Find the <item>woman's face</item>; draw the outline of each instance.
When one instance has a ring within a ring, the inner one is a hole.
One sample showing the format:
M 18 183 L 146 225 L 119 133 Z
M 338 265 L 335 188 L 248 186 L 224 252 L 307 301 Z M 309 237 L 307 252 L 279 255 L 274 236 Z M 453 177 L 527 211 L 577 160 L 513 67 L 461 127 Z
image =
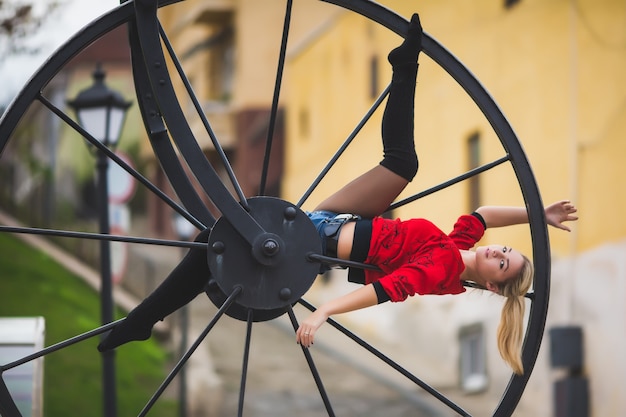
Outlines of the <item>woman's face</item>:
M 500 245 L 490 245 L 486 246 L 481 246 L 476 248 L 476 271 L 485 281 L 485 286 L 490 290 L 498 292 L 499 285 L 514 277 L 519 276 L 524 264 L 524 259 L 521 253 L 509 247 Z

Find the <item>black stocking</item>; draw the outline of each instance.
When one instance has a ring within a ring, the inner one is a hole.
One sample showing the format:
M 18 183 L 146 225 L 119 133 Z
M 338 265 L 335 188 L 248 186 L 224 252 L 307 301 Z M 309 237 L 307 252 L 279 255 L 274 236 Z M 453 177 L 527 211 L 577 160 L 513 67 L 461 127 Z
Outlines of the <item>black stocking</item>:
M 418 57 L 421 50 L 422 29 L 418 15 L 414 14 L 410 24 L 407 36 L 402 44 L 389 53 L 388 59 L 393 69 L 391 87 L 382 122 L 382 134 L 384 153 L 384 159 L 379 163 L 410 182 L 417 173 L 418 162 L 414 144 L 414 107 L 416 79 L 418 67 Z
M 206 249 L 192 248 L 181 262 L 153 292 L 129 313 L 128 317 L 113 329 L 99 345 L 97 350 L 104 351 L 113 349 L 122 344 L 135 340 L 147 340 L 151 335 L 152 328 L 155 323 L 188 303 L 204 290 L 210 276 L 207 260 L 207 254 Z M 209 228 L 197 236 L 196 241 L 206 242 L 208 238 Z

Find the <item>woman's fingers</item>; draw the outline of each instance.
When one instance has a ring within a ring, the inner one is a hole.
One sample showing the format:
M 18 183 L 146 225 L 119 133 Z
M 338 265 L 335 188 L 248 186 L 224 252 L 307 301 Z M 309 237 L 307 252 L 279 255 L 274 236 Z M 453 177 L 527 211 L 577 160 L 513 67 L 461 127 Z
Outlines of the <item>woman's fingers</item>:
M 296 334 L 297 343 L 303 346 L 308 348 L 309 347 L 313 344 L 314 336 L 314 331 L 311 329 L 307 327 L 301 326 L 298 330 Z

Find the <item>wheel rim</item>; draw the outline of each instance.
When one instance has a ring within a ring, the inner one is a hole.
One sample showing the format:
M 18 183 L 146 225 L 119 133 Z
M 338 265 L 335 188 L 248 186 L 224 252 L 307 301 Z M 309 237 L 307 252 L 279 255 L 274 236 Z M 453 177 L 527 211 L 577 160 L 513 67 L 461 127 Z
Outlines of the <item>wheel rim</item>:
M 149 1 L 127 2 L 89 25 L 60 48 L 33 77 L 7 110 L 0 123 L 0 156 L 22 116 L 33 102 L 40 101 L 69 125 L 81 133 L 80 127 L 72 125 L 73 121 L 44 97 L 41 91 L 67 62 L 93 41 L 122 24 L 129 23 L 130 43 L 133 56 L 133 69 L 137 96 L 144 122 L 156 155 L 182 202 L 182 207 L 171 200 L 165 202 L 200 229 L 214 226 L 215 220 L 201 200 L 177 161 L 163 122 L 171 117 L 169 125 L 184 129 L 188 124 L 181 116 L 179 108 L 164 106 L 169 97 L 158 89 L 171 78 L 162 67 L 149 69 L 144 63 L 162 59 L 163 51 L 150 46 L 167 38 L 156 18 L 156 9 L 175 2 L 162 2 L 158 6 Z M 513 167 L 528 208 L 535 266 L 534 292 L 528 296 L 532 301 L 523 350 L 524 376 L 512 376 L 493 415 L 498 416 L 511 416 L 519 401 L 537 358 L 543 334 L 548 305 L 550 264 L 548 239 L 540 194 L 527 159 L 512 128 L 492 98 L 478 81 L 456 58 L 434 39 L 425 34 L 423 45 L 424 52 L 449 74 L 466 92 L 488 120 L 506 152 L 505 157 L 483 167 L 481 172 L 506 162 Z M 248 322 L 249 328 L 253 322 L 273 319 L 287 312 L 296 329 L 297 322 L 291 306 L 295 300 L 288 297 L 283 304 L 257 305 L 253 299 L 238 303 L 238 290 L 218 282 L 217 291 L 206 290 L 210 299 L 221 308 L 197 343 L 199 344 L 223 313 Z M 393 12 L 371 1 L 325 0 L 331 3 L 359 14 L 403 36 L 409 23 Z M 432 394 L 461 415 L 470 415 L 460 407 L 448 400 L 343 327 L 331 321 L 332 325 L 399 372 Z M 258 224 L 248 218 L 244 210 L 236 209 L 237 202 L 245 208 L 249 201 L 238 191 L 239 202 L 224 194 L 218 194 L 214 201 L 224 213 L 236 212 L 227 216 L 229 224 L 242 222 L 246 224 L 241 230 L 256 230 Z M 222 181 L 211 174 L 212 167 L 204 157 L 199 157 L 197 145 L 189 132 L 173 131 L 179 137 L 191 138 L 189 144 L 182 143 L 184 157 L 196 175 Z M 20 415 L 4 383 L 0 377 L 0 414 L 12 417 Z M 38 357 L 108 331 L 115 322 L 42 351 Z M 305 350 L 305 355 L 329 415 L 334 413 L 312 359 Z M 146 413 L 195 349 L 196 344 L 183 358 L 141 413 Z M 46 231 L 30 227 L 19 230 L 3 227 L 0 232 L 31 233 L 45 235 Z M 284 48 L 288 31 L 291 4 L 289 0 L 287 6 L 283 44 Z M 283 62 L 279 66 L 275 91 L 275 103 L 279 93 Z M 0 367 L 1 373 L 18 365 L 14 362 Z M 478 173 L 473 172 L 450 182 L 455 183 Z M 109 158 L 120 165 L 125 165 L 110 152 Z M 435 190 L 428 190 L 417 198 L 450 185 L 443 184 Z M 173 246 L 192 247 L 195 245 L 169 242 Z M 205 184 L 206 193 L 216 182 L 209 182 Z M 299 301 L 309 309 L 315 308 L 304 300 Z M 246 339 L 246 347 L 251 343 L 249 334 Z M 74 237 L 69 233 L 60 232 L 63 236 Z M 271 116 L 272 122 L 277 118 L 274 111 Z M 153 116 L 162 113 L 163 118 Z M 262 182 L 268 175 L 264 172 Z M 242 399 L 246 391 L 242 388 Z M 142 239 L 140 243 L 149 243 Z

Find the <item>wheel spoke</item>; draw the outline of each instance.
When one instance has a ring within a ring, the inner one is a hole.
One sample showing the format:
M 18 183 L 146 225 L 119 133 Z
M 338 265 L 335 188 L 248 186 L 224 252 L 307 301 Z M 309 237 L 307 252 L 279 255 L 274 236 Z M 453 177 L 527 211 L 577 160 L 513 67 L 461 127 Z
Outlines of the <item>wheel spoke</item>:
M 465 173 L 431 188 L 395 203 L 390 206 L 386 211 L 389 212 L 402 206 L 449 187 L 495 167 L 510 160 L 508 155 L 497 160 L 473 169 Z
M 313 261 L 328 265 L 335 265 L 345 267 L 350 267 L 362 269 L 367 270 L 371 270 L 380 271 L 380 269 L 376 266 L 355 261 L 331 257 L 323 255 L 315 254 L 309 254 L 308 258 Z
M 142 119 L 152 148 L 164 172 L 180 200 L 189 212 L 207 227 L 211 227 L 215 223 L 215 219 L 194 188 L 181 163 L 176 153 L 161 117 L 157 117 L 160 111 L 154 99 L 155 94 L 152 90 L 139 40 L 135 20 L 128 22 L 129 38 L 133 78 Z
M 290 27 L 292 8 L 292 0 L 287 0 L 283 28 L 278 64 L 271 110 L 266 145 L 263 167 L 260 184 L 259 195 L 264 195 L 265 191 L 269 168 L 270 159 L 273 141 L 275 124 L 278 111 L 278 106 L 283 75 L 286 51 L 287 44 Z
M 56 236 L 60 237 L 86 239 L 104 241 L 112 241 L 153 245 L 186 248 L 206 248 L 206 243 L 171 240 L 150 238 L 136 237 L 118 235 L 83 232 L 78 232 L 63 230 L 28 227 L 0 226 L 0 232 L 24 234 L 29 234 L 47 236 Z
M 84 137 L 90 144 L 94 146 L 107 157 L 113 161 L 142 184 L 155 194 L 177 212 L 197 227 L 201 229 L 206 227 L 175 202 L 135 169 L 131 167 L 111 150 L 95 138 L 81 126 L 73 120 L 64 112 L 57 107 L 45 97 L 40 94 L 38 98 L 40 102 L 46 106 L 50 110 L 73 129 Z
M 264 230 L 246 211 L 247 202 L 235 200 L 223 183 L 215 170 L 207 160 L 195 139 L 178 102 L 175 91 L 170 78 L 161 46 L 156 9 L 156 4 L 144 4 L 135 3 L 136 20 L 139 37 L 146 62 L 153 63 L 148 69 L 149 77 L 161 111 L 182 156 L 193 171 L 195 176 L 207 195 L 221 212 L 223 217 L 229 221 L 246 242 L 252 246 L 258 236 L 264 234 Z
M 116 321 L 109 323 L 92 330 L 55 344 L 10 363 L 2 366 L 0 368 L 2 372 L 24 364 L 59 350 L 83 341 L 103 333 L 111 329 L 121 322 L 126 319 L 121 319 Z
M 22 417 L 22 415 L 18 409 L 6 385 L 2 376 L 3 370 L 0 370 L 0 415 L 7 417 Z
M 240 201 L 245 203 L 246 198 L 236 178 L 231 165 L 224 151 L 208 121 L 193 89 L 171 44 L 167 35 L 159 23 L 159 32 L 162 40 L 168 51 L 170 58 L 175 66 L 180 77 L 187 91 L 187 93 L 193 103 L 197 113 L 201 120 L 208 134 L 225 170 Z
M 242 291 L 241 287 L 236 287 L 216 313 L 210 322 L 193 344 L 182 357 L 163 382 L 138 416 L 139 417 L 145 416 L 181 369 L 196 350 L 208 334 L 230 306 L 234 303 Z
M 330 417 L 334 417 L 335 415 L 333 409 L 326 391 L 318 371 L 316 367 L 310 352 L 308 348 L 301 346 L 302 351 L 304 355 L 312 375 L 317 386 L 329 416 Z M 298 322 L 292 307 L 290 306 L 288 310 L 288 314 L 291 321 L 293 327 L 295 332 L 299 327 Z
M 31 79 L 0 120 L 0 155 L 5 150 L 6 144 L 31 104 L 38 101 L 83 137 L 110 160 L 117 164 L 198 229 L 203 230 L 218 224 L 203 200 L 205 192 L 234 230 L 228 233 L 241 235 L 244 243 L 252 243 L 264 231 L 260 224 L 265 211 L 252 218 L 247 211 L 256 206 L 246 200 L 228 160 L 167 36 L 156 15 L 156 8 L 178 1 L 137 0 L 123 5 L 92 23 L 68 41 Z M 140 110 L 153 151 L 181 203 L 176 202 L 88 133 L 70 117 L 51 103 L 42 92 L 64 65 L 94 41 L 126 22 L 128 26 L 135 87 Z M 512 165 L 528 210 L 536 275 L 534 289 L 525 296 L 531 301 L 522 355 L 526 374 L 521 377 L 513 375 L 493 415 L 499 417 L 512 416 L 523 392 L 537 357 L 545 325 L 549 293 L 549 244 L 541 199 L 526 157 L 513 130 L 491 97 L 474 77 L 459 61 L 428 35 L 424 33 L 423 52 L 452 77 L 472 100 L 488 121 L 504 148 L 506 156 L 390 205 L 389 211 L 452 186 L 507 162 Z M 228 314 L 247 323 L 239 396 L 238 415 L 243 416 L 253 322 L 273 319 L 287 311 L 295 330 L 298 325 L 292 306 L 295 301 L 267 310 L 250 307 L 257 300 L 245 300 L 243 288 L 235 285 L 225 292 L 209 297 L 220 308 L 203 333 L 189 350 L 181 352 L 181 359 L 139 415 L 145 416 L 221 317 Z M 169 76 L 164 53 L 166 49 L 174 65 L 235 190 L 234 198 L 199 146 L 183 113 Z M 207 243 L 169 240 L 26 227 L 0 226 L 0 233 L 13 233 L 120 242 L 190 248 L 207 248 Z M 285 57 L 294 1 L 287 0 L 259 192 L 265 194 L 276 123 L 278 119 L 278 105 L 285 66 Z M 0 414 L 10 417 L 21 417 L 2 377 L 3 372 L 110 330 L 118 321 L 63 341 L 6 365 L 0 365 Z M 323 0 L 357 13 L 404 38 L 409 22 L 393 12 L 369 0 Z M 461 415 L 470 415 L 464 410 L 338 323 L 329 318 L 330 324 L 392 368 Z M 326 176 L 389 93 L 388 86 L 295 206 L 301 207 Z M 318 249 L 307 249 L 302 251 L 311 262 L 365 269 L 378 269 L 371 265 L 323 256 Z M 309 350 L 301 348 L 329 415 L 335 414 Z M 300 303 L 312 311 L 316 308 L 300 298 Z M 200 186 L 196 192 L 193 176 Z M 291 289 L 290 282 L 283 290 Z M 276 228 L 281 238 L 282 229 Z M 464 286 L 475 287 L 471 282 Z
M 344 142 L 335 154 L 322 170 L 320 173 L 300 199 L 296 205 L 300 208 L 315 189 L 344 152 L 374 113 L 389 93 L 390 86 L 389 84 L 379 96 L 359 123 Z
M 238 412 L 238 416 L 241 417 L 243 416 L 243 412 L 248 368 L 251 339 L 254 310 L 250 309 L 248 311 L 246 332 L 246 336 L 244 348 L 244 353 L 242 367 L 240 387 L 239 397 Z
M 332 326 L 348 337 L 399 373 L 406 377 L 414 383 L 419 386 L 456 412 L 463 416 L 472 416 L 466 412 L 466 411 L 443 395 L 426 383 L 409 372 L 404 368 L 363 340 L 333 319 L 330 318 L 326 321 Z M 314 306 L 303 299 L 299 299 L 299 303 L 308 309 L 313 312 L 317 309 Z
M 312 261 L 327 265 L 355 268 L 365 270 L 381 271 L 379 268 L 373 265 L 354 261 L 337 258 L 316 254 L 309 254 L 308 259 Z M 485 290 L 487 289 L 471 281 L 463 281 L 463 286 L 475 289 Z M 535 299 L 535 291 L 530 291 L 524 296 L 534 302 Z

